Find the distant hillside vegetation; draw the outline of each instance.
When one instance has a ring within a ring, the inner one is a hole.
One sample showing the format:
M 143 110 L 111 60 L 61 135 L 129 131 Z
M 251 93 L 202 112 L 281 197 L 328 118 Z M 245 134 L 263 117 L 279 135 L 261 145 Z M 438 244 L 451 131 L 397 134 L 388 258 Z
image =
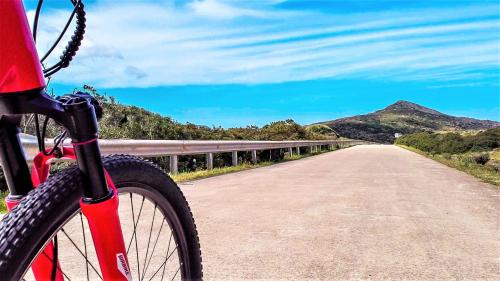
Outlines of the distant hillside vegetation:
M 99 134 L 102 139 L 153 139 L 184 140 L 268 140 L 272 141 L 295 140 L 320 140 L 337 138 L 336 134 L 328 127 L 311 129 L 301 125 L 290 119 L 272 122 L 261 127 L 253 125 L 232 128 L 212 127 L 190 123 L 180 123 L 169 117 L 158 114 L 139 107 L 120 104 L 114 97 L 99 93 L 96 89 L 91 86 L 85 85 L 81 90 L 90 94 L 97 98 L 103 108 L 103 116 L 99 123 L 100 130 Z M 35 135 L 35 128 L 31 118 L 24 118 L 23 133 Z M 50 121 L 47 130 L 47 137 L 55 137 L 62 129 Z
M 328 126 L 321 124 L 313 124 L 315 125 L 310 125 L 306 127 L 306 130 L 312 134 L 322 135 L 325 136 L 329 136 L 333 137 L 338 138 L 339 136 L 333 129 Z
M 398 144 L 416 148 L 422 151 L 437 154 L 442 154 L 446 153 L 453 154 L 458 154 L 470 152 L 475 152 L 490 151 L 500 147 L 500 127 L 478 132 L 477 134 L 463 135 L 456 133 L 436 133 L 424 132 L 406 135 L 397 139 L 395 143 Z
M 443 131 L 480 130 L 488 129 L 500 126 L 499 122 L 462 117 L 458 117 L 447 115 L 432 109 L 421 106 L 417 104 L 406 101 L 399 101 L 381 110 L 372 113 L 317 123 L 326 125 L 343 137 L 373 141 L 383 143 L 393 143 L 395 138 L 395 133 L 406 134 L 428 131 L 432 132 Z
M 500 186 L 500 127 L 498 127 L 471 134 L 462 134 L 450 132 L 446 133 L 439 133 L 423 132 L 406 135 L 401 137 L 396 140 L 396 144 L 440 162 L 451 167 L 453 167 L 477 177 L 484 181 L 495 185 Z

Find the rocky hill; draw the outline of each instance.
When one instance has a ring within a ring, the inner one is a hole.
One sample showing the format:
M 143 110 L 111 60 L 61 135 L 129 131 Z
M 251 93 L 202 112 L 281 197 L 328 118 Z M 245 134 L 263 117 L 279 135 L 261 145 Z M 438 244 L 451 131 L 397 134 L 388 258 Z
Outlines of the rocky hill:
M 432 109 L 407 101 L 399 101 L 381 110 L 372 113 L 333 120 L 318 123 L 326 125 L 344 137 L 367 140 L 383 143 L 393 143 L 395 138 L 395 133 L 404 134 L 426 131 L 451 131 L 474 130 L 480 130 L 492 128 L 500 126 L 500 122 L 447 115 Z

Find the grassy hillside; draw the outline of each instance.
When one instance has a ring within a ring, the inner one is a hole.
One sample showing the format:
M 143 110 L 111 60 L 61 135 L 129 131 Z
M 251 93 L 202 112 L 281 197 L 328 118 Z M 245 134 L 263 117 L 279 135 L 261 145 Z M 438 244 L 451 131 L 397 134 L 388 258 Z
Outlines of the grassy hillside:
M 444 114 L 429 108 L 424 107 L 417 104 L 405 101 L 399 101 L 381 110 L 368 114 L 344 118 L 319 123 L 331 128 L 340 135 L 347 138 L 360 139 L 383 143 L 393 143 L 395 138 L 395 133 L 399 133 L 404 135 L 418 132 L 429 131 L 433 132 L 440 131 L 457 131 L 470 130 L 474 131 L 492 128 L 500 126 L 499 122 L 461 117 L 456 117 Z
M 426 132 L 407 135 L 397 139 L 395 143 L 445 164 L 463 171 L 475 176 L 486 182 L 500 186 L 500 127 L 483 131 L 476 134 L 471 134 L 463 135 L 456 133 L 430 133 Z

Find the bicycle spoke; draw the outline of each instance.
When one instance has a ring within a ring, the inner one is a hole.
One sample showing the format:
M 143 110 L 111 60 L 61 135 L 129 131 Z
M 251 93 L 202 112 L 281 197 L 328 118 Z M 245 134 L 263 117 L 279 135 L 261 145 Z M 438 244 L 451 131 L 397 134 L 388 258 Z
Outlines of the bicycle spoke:
M 161 281 L 162 279 L 163 281 L 163 276 L 166 268 L 166 264 L 174 252 L 176 252 L 177 248 L 177 246 L 176 246 L 171 253 L 167 256 L 165 260 L 155 272 L 155 274 L 148 280 L 152 280 L 157 273 L 163 268 L 162 277 Z
M 168 256 L 163 263 L 163 269 L 162 276 L 161 280 L 163 280 L 163 275 L 164 277 L 165 270 L 167 266 L 168 265 L 166 265 L 172 255 L 176 252 L 177 248 L 177 244 L 176 246 L 173 250 Z
M 166 265 L 166 263 L 171 255 L 177 249 L 177 245 L 176 247 L 169 256 L 169 250 L 173 234 L 171 231 L 171 233 L 167 250 L 167 252 L 165 260 L 159 267 L 152 276 L 149 280 L 152 280 L 157 273 L 163 268 L 162 279 L 163 277 L 164 272 Z
M 85 228 L 84 230 L 83 216 L 81 211 L 80 214 L 79 212 L 81 224 L 83 237 L 84 247 L 85 254 L 86 260 L 88 260 L 87 257 L 88 257 L 87 252 L 86 241 Z M 90 280 L 89 273 L 89 266 L 87 261 L 86 263 L 86 271 L 87 279 L 88 281 Z
M 133 232 L 126 251 L 127 255 L 128 255 L 133 239 L 133 238 L 135 234 L 136 220 L 135 222 L 134 207 L 132 197 L 132 193 L 129 193 L 130 197 L 131 210 L 132 214 L 132 224 L 134 228 L 134 230 Z
M 164 273 L 166 268 L 166 263 L 170 257 L 172 255 L 170 254 L 169 256 L 168 254 L 172 238 L 173 234 L 172 230 L 171 233 L 168 246 L 167 250 L 167 254 L 168 256 L 166 258 L 163 264 L 164 267 L 163 268 L 161 280 L 163 280 Z M 177 247 L 176 247 L 172 253 L 174 252 Z
M 132 199 L 132 193 L 130 193 L 131 204 L 132 212 L 132 220 L 134 228 L 134 230 L 133 232 L 127 248 L 127 255 L 129 251 L 132 244 L 134 238 L 136 234 L 136 229 L 138 222 L 138 218 L 136 222 L 135 220 L 134 211 Z M 143 198 L 143 202 L 142 200 L 141 207 L 139 213 L 139 217 L 141 214 L 144 201 L 144 196 Z
M 103 278 L 97 270 L 84 254 L 71 238 L 69 236 L 64 229 L 63 227 L 61 230 L 63 233 L 73 245 L 78 251 L 86 261 L 100 278 L 102 281 L 103 279 Z
M 137 231 L 137 227 L 143 207 L 145 199 L 143 195 L 141 205 L 137 219 L 135 223 L 134 212 L 132 196 L 132 193 L 130 193 L 130 199 L 132 211 L 132 215 L 133 221 L 132 219 L 134 229 L 133 232 L 127 251 L 127 256 L 129 251 L 132 240 L 134 240 L 135 241 L 136 255 L 137 268 L 138 272 L 137 272 L 139 280 L 140 280 L 140 269 L 139 258 L 138 245 L 136 231 Z
M 177 270 L 171 280 L 172 281 L 173 281 L 180 270 L 181 266 L 179 266 Z
M 160 229 L 156 237 L 155 242 L 153 246 L 152 252 L 150 257 L 145 267 L 146 273 L 149 266 L 149 265 L 153 256 L 154 252 L 156 248 L 157 243 L 162 229 L 165 221 L 165 219 L 163 219 L 161 224 Z M 145 276 L 146 275 L 143 275 L 143 279 Z
M 71 281 L 71 279 L 63 272 L 61 268 L 57 267 L 59 268 L 57 270 L 63 274 L 65 278 L 69 281 Z M 53 262 L 53 259 L 43 251 L 42 253 L 44 257 L 48 259 L 51 262 Z
M 157 209 L 157 207 L 155 203 L 155 208 L 153 214 L 152 223 L 151 223 L 149 235 L 148 240 L 146 253 L 144 259 L 144 263 L 142 275 L 142 278 L 139 279 L 142 281 L 146 273 L 145 271 L 145 267 L 148 255 L 151 238 L 152 231 L 154 223 L 156 211 Z
M 58 241 L 57 234 L 56 234 L 53 239 L 53 256 L 52 265 L 51 276 L 51 280 L 53 281 L 56 279 L 57 271 L 58 265 L 57 267 L 58 261 Z

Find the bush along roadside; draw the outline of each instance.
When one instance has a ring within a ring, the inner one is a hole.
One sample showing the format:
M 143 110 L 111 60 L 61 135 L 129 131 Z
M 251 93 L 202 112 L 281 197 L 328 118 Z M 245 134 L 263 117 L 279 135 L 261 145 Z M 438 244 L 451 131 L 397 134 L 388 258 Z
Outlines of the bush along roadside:
M 433 159 L 437 161 L 470 174 L 484 181 L 495 185 L 500 186 L 500 127 L 498 127 L 473 134 L 467 133 L 436 133 L 426 132 L 411 134 L 398 138 L 394 143 L 398 145 Z
M 465 135 L 458 133 L 441 133 L 423 132 L 406 135 L 396 139 L 395 143 L 401 145 L 412 147 L 431 154 L 461 154 L 475 152 L 488 152 L 500 148 L 500 127 L 499 127 L 472 134 Z
M 209 170 L 202 168 L 193 171 L 187 170 L 178 174 L 170 175 L 176 182 L 182 182 L 205 178 L 235 172 L 251 169 L 268 166 L 275 164 L 284 162 L 297 160 L 308 157 L 328 152 L 334 151 L 339 149 L 337 146 L 332 149 L 325 149 L 319 150 L 315 152 L 301 152 L 301 154 L 296 154 L 290 155 L 287 153 L 283 153 L 282 157 L 276 160 L 272 161 L 266 161 L 260 162 L 253 164 L 249 161 L 244 161 L 240 164 L 236 166 L 227 166 L 216 168 Z

